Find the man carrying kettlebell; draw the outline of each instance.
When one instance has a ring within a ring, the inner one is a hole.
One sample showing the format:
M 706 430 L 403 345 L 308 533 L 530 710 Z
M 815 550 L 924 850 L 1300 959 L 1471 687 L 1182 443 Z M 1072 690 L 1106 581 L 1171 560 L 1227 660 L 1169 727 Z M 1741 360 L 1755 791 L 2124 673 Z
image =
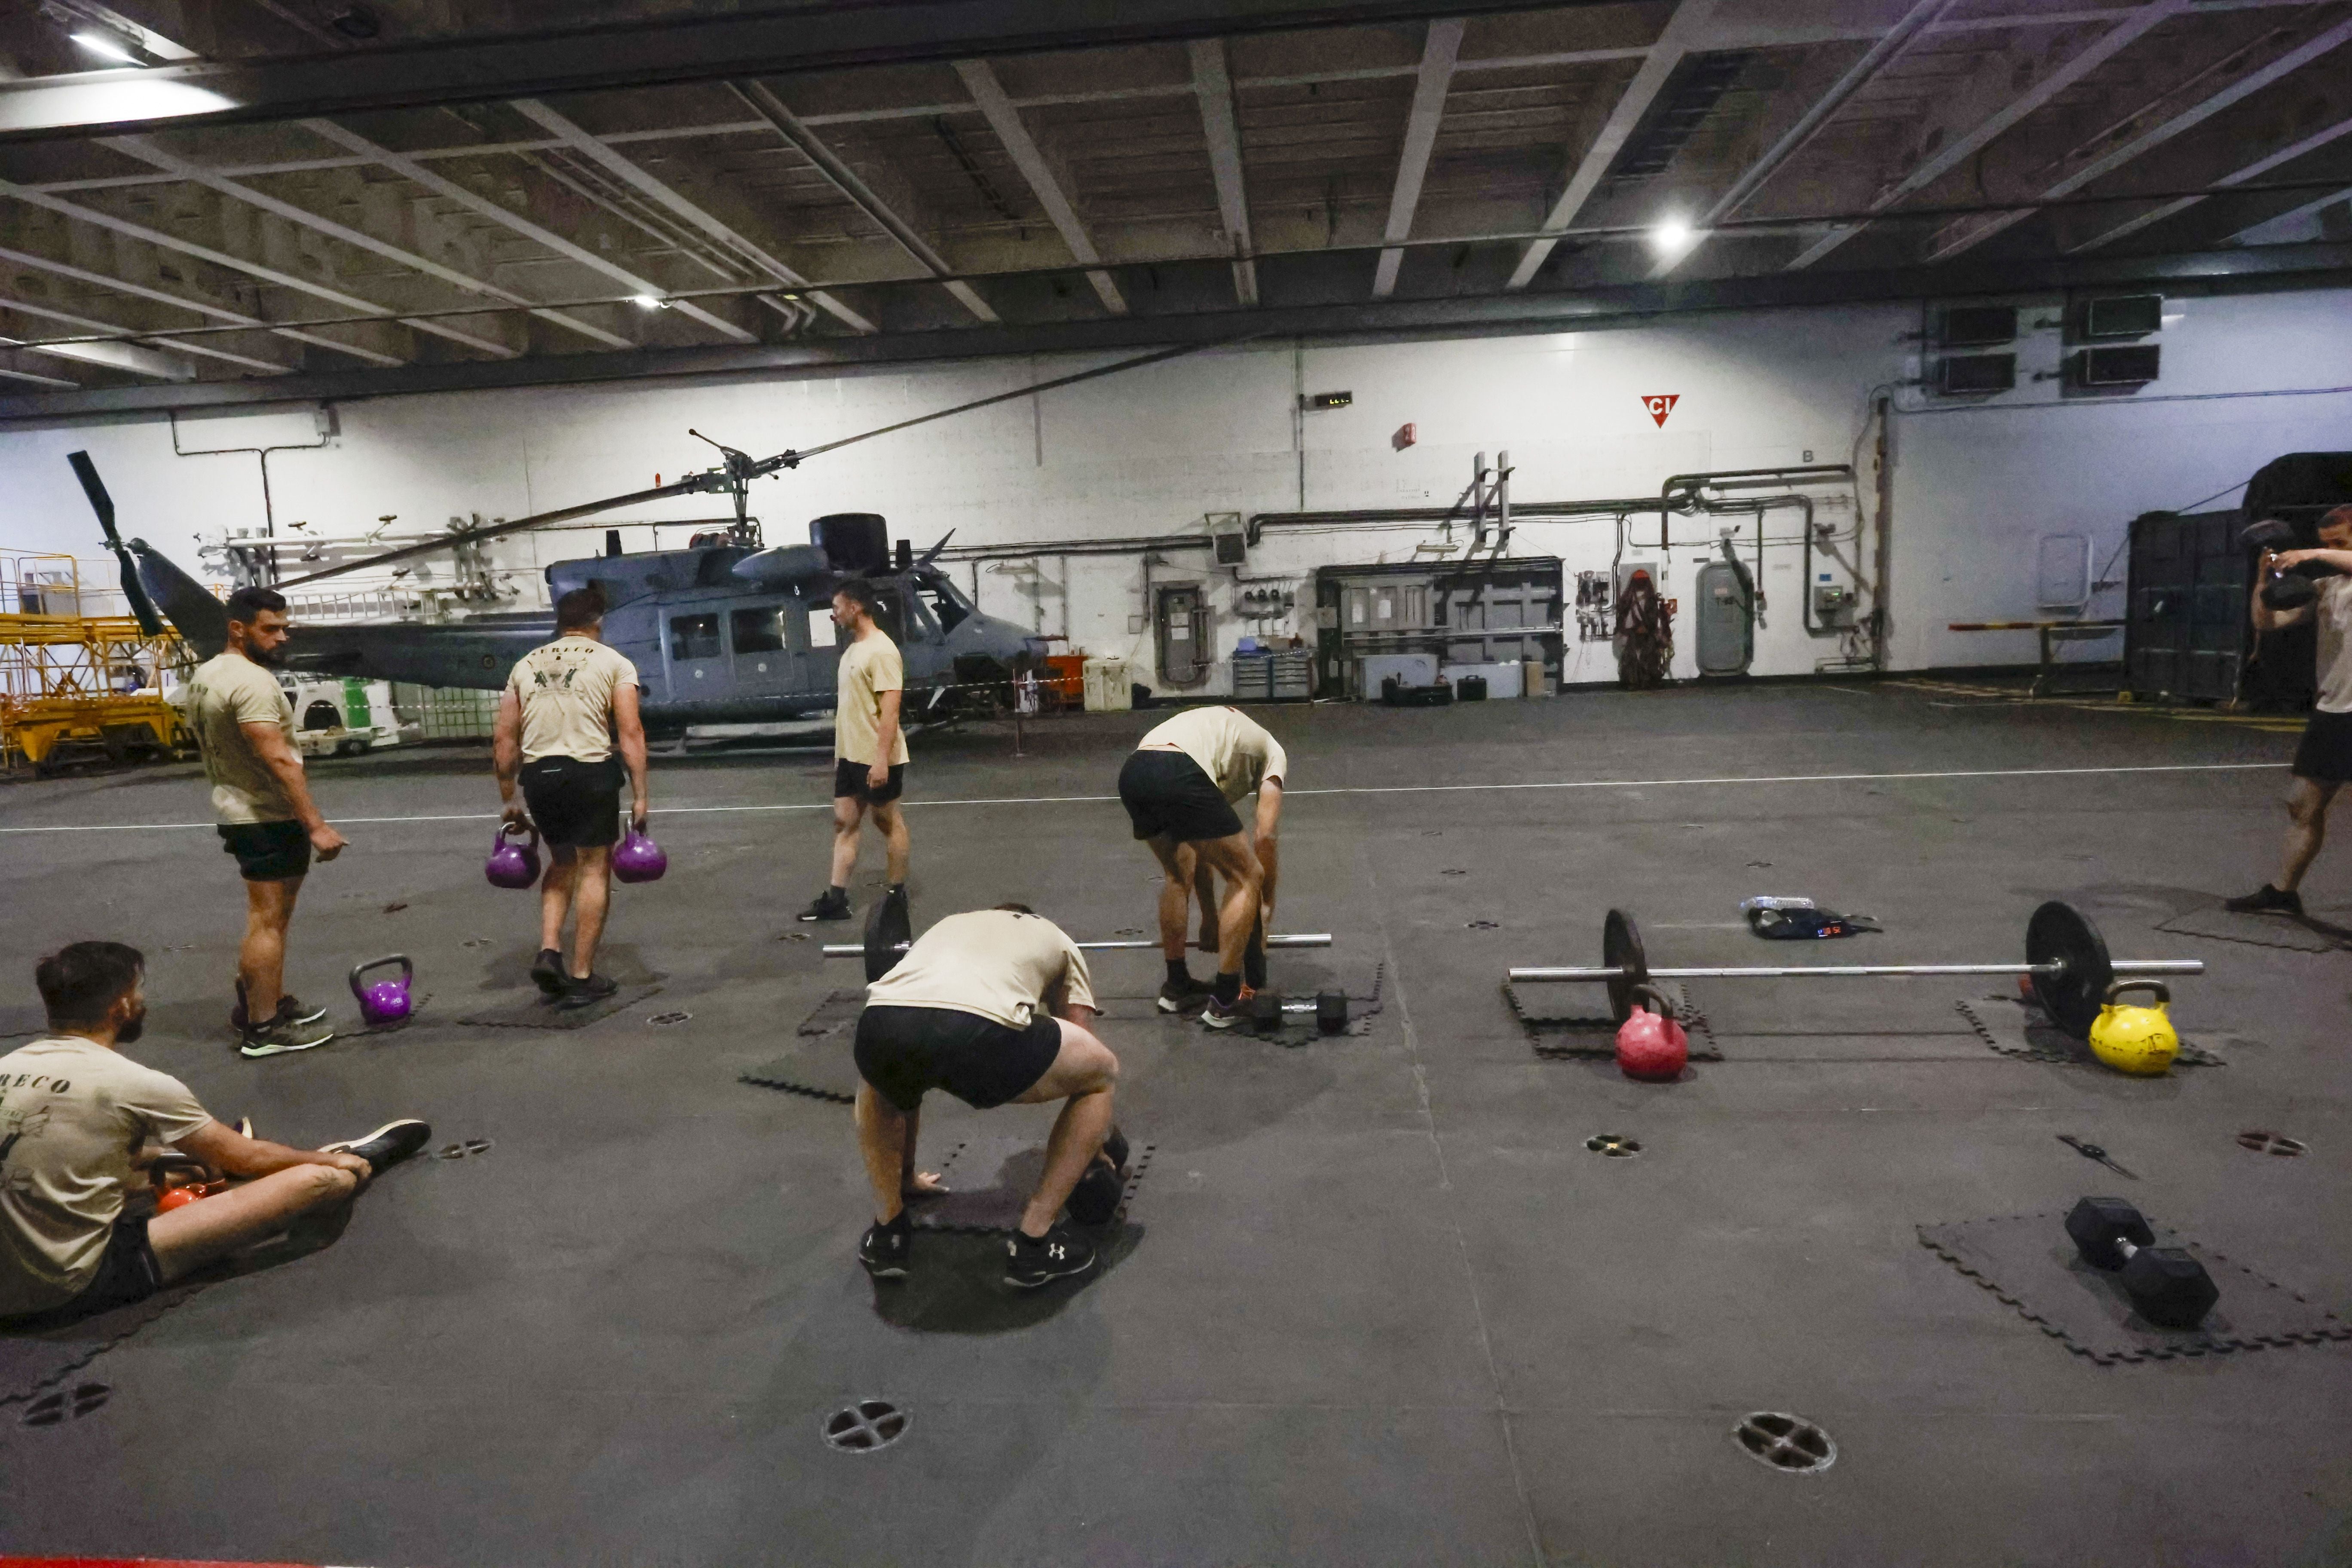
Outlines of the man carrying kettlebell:
M 203 1265 L 274 1237 L 303 1221 L 333 1219 L 374 1174 L 428 1142 L 430 1127 L 415 1120 L 394 1121 L 360 1140 L 311 1152 L 257 1140 L 212 1118 L 179 1080 L 127 1058 L 120 1049 L 140 1039 L 146 1014 L 142 954 L 121 942 L 82 941 L 38 962 L 35 978 L 47 1017 L 47 1035 L 0 1058 L 0 1319 L 82 1317 L 141 1300 Z M 215 1195 L 143 1218 L 125 1214 L 134 1188 L 147 1184 L 138 1166 L 169 1150 L 242 1181 Z
M 549 847 L 551 863 L 541 884 L 541 947 L 529 973 L 546 996 L 567 1007 L 585 1006 L 614 994 L 618 983 L 593 971 L 609 901 L 613 847 L 619 837 L 619 791 L 624 763 L 630 784 L 632 826 L 642 833 L 648 815 L 646 745 L 641 720 L 639 679 L 633 662 L 600 640 L 606 600 L 593 585 L 565 592 L 555 605 L 558 637 L 519 658 L 499 700 L 494 732 L 494 763 L 506 822 L 535 828 Z M 574 927 L 568 967 L 562 949 L 567 915 Z
M 908 878 L 910 841 L 899 806 L 908 754 L 901 722 L 905 680 L 901 651 L 877 622 L 877 591 L 864 579 L 849 579 L 836 587 L 831 613 L 841 645 L 837 668 L 836 764 L 833 788 L 833 836 L 830 885 L 796 917 L 803 921 L 844 921 L 852 915 L 847 888 L 859 855 L 862 825 L 869 816 L 885 841 L 887 893 L 898 894 Z
M 1158 913 L 1167 974 L 1156 1005 L 1172 1015 L 1206 1003 L 1200 1019 L 1211 1028 L 1230 1029 L 1244 1016 L 1249 995 L 1267 983 L 1263 933 L 1272 926 L 1278 867 L 1278 827 L 1287 765 L 1286 750 L 1263 727 L 1231 707 L 1195 707 L 1182 711 L 1149 731 L 1121 769 L 1118 787 L 1137 839 L 1145 841 L 1164 872 Z M 1204 987 L 1190 974 L 1185 959 L 1187 905 L 1202 865 L 1223 879 L 1225 890 L 1216 911 L 1218 969 L 1213 986 Z M 1255 824 L 1245 832 L 1234 805 L 1255 795 Z
M 1047 1142 L 1045 1168 L 1008 1244 L 1005 1281 L 1024 1289 L 1092 1268 L 1096 1249 L 1057 1219 L 1111 1131 L 1118 1059 L 1087 1026 L 1098 1010 L 1084 955 L 1058 927 L 1018 903 L 950 916 L 923 933 L 884 977 L 870 985 L 856 1035 L 855 1057 L 860 1076 L 855 1114 L 860 1149 L 875 1194 L 877 1220 L 861 1239 L 859 1259 L 876 1279 L 906 1275 L 912 1235 L 906 1198 L 938 1189 L 936 1177 L 917 1173 L 914 1162 L 920 1101 L 929 1089 L 942 1089 L 977 1109 L 1064 1100 Z
M 2285 805 L 2290 820 L 2278 879 L 2251 894 L 2228 900 L 2225 907 L 2236 912 L 2304 914 L 2298 885 L 2324 844 L 2326 813 L 2342 786 L 2352 778 L 2352 504 L 2324 513 L 2318 523 L 2319 548 L 2263 553 L 2251 601 L 2252 622 L 2260 633 L 2311 620 L 2316 622 L 2316 700 L 2292 764 L 2293 784 Z M 2335 567 L 2339 574 L 2318 579 L 2313 602 L 2291 610 L 2275 610 L 2263 601 L 2261 587 L 2276 572 L 2314 562 Z

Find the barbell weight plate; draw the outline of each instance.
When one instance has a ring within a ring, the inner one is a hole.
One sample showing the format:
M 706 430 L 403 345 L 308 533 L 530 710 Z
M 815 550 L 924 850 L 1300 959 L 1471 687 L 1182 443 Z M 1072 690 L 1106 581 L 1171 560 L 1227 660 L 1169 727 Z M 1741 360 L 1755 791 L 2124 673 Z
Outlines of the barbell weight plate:
M 895 967 L 911 940 L 911 915 L 907 893 L 903 889 L 887 894 L 870 911 L 866 927 L 864 949 L 865 972 L 869 984 L 880 980 Z
M 2058 973 L 2037 973 L 2032 975 L 2033 994 L 2053 1022 L 2073 1037 L 2085 1040 L 2104 1005 L 2105 991 L 2115 976 L 2107 946 L 2089 918 L 2063 901 L 2049 900 L 2035 910 L 2029 921 L 2025 952 L 2029 964 L 2061 963 Z
M 1610 910 L 1604 921 L 1603 966 L 1618 972 L 1606 984 L 1613 1020 L 1621 1024 L 1630 1017 L 1635 1005 L 1634 988 L 1648 982 L 1648 968 L 1641 936 L 1633 916 L 1621 910 Z

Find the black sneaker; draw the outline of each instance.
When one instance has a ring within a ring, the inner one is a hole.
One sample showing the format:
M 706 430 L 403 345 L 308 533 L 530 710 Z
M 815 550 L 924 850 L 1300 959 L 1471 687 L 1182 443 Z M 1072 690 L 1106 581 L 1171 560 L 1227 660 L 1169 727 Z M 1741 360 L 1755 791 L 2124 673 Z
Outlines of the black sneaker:
M 2282 913 L 2302 918 L 2305 910 L 2298 892 L 2279 890 L 2274 885 L 2266 883 L 2254 893 L 2226 900 L 2224 908 L 2231 912 L 2251 913 Z
M 877 1223 L 869 1226 L 861 1240 L 858 1250 L 859 1259 L 870 1276 L 876 1279 L 898 1279 L 907 1277 L 911 1241 L 911 1227 L 904 1224 L 889 1225 Z
M 829 888 L 796 916 L 802 922 L 847 921 L 852 917 L 852 910 L 846 892 Z
M 530 968 L 530 977 L 543 994 L 551 999 L 561 996 L 566 989 L 566 975 L 562 953 L 557 949 L 542 949 L 538 953 Z
M 248 1027 L 240 1032 L 240 1054 L 249 1059 L 310 1049 L 324 1044 L 335 1037 L 333 1028 L 321 1023 L 297 1024 L 280 1016 L 257 1028 Z
M 1084 1274 L 1094 1267 L 1097 1256 L 1093 1246 L 1076 1237 L 1066 1226 L 1057 1224 L 1041 1238 L 1032 1238 L 1016 1229 L 1008 1244 L 1005 1283 L 1018 1289 L 1034 1289 L 1056 1279 Z
M 561 1005 L 566 1009 L 588 1006 L 614 995 L 619 989 L 618 983 L 610 977 L 592 973 L 589 976 L 567 978 Z
M 1175 1015 L 1194 1011 L 1211 998 L 1214 989 L 1208 984 L 1188 974 L 1181 982 L 1171 979 L 1164 982 L 1156 1000 L 1157 1010 L 1163 1014 Z
M 315 1025 L 326 1017 L 328 1010 L 325 1006 L 307 1006 L 290 993 L 281 993 L 280 1002 L 273 1016 L 274 1021 L 302 1026 Z M 231 1027 L 243 1034 L 249 1023 L 242 985 L 240 982 L 237 986 L 237 999 L 230 1016 Z
M 429 1142 L 433 1131 L 427 1122 L 414 1119 L 400 1119 L 387 1123 L 361 1139 L 327 1145 L 322 1152 L 342 1152 L 357 1156 L 368 1162 L 372 1174 L 381 1174 L 387 1167 L 416 1152 Z
M 1206 1006 L 1200 1016 L 1200 1021 L 1213 1030 L 1230 1030 L 1247 1022 L 1254 992 L 1245 984 L 1240 989 L 1233 1004 L 1221 1003 L 1211 994 Z

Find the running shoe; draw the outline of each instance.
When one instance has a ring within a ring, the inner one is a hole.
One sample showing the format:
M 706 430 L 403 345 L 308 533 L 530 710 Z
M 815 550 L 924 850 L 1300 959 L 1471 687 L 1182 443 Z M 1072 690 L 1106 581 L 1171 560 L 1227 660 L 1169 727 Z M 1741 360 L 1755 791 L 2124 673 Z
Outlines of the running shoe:
M 2299 892 L 2281 890 L 2272 884 L 2266 883 L 2254 893 L 2226 900 L 2224 907 L 2230 911 L 2244 913 L 2282 913 L 2302 918 L 2305 912 Z
M 323 1045 L 334 1037 L 334 1030 L 322 1023 L 297 1024 L 281 1016 L 259 1028 L 247 1027 L 240 1032 L 240 1054 L 249 1059 L 306 1050 Z
M 617 982 L 610 977 L 592 973 L 589 976 L 568 978 L 560 1006 L 566 1008 L 584 1007 L 609 998 L 617 993 L 619 986 Z
M 877 1223 L 869 1226 L 861 1240 L 858 1250 L 859 1260 L 872 1278 L 878 1279 L 905 1278 L 907 1274 L 911 1245 L 911 1227 L 904 1224 L 887 1225 Z
M 1157 1010 L 1163 1014 L 1177 1015 L 1193 1011 L 1210 999 L 1213 993 L 1211 984 L 1187 974 L 1181 983 L 1172 979 L 1164 982 L 1156 1000 Z
M 798 914 L 797 919 L 803 922 L 848 921 L 852 915 L 851 904 L 845 891 L 829 888 Z
M 307 1006 L 290 993 L 282 993 L 274 1021 L 307 1026 L 318 1023 L 326 1017 L 329 1009 L 323 1006 Z M 247 1029 L 248 1019 L 242 984 L 237 985 L 237 999 L 230 1016 L 231 1028 L 242 1033 Z
M 566 988 L 566 975 L 560 950 L 550 948 L 540 950 L 530 969 L 530 977 L 542 993 L 551 999 L 561 996 Z
M 1213 994 L 1199 1019 L 1204 1026 L 1216 1030 L 1230 1030 L 1247 1022 L 1254 992 L 1246 984 L 1240 987 L 1234 1002 L 1228 1004 L 1220 1003 Z
M 414 1154 L 429 1142 L 433 1131 L 426 1122 L 415 1119 L 399 1119 L 385 1124 L 359 1139 L 326 1145 L 321 1152 L 341 1152 L 355 1155 L 368 1162 L 373 1174 L 379 1174 L 390 1165 Z
M 1096 1262 L 1095 1247 L 1074 1236 L 1065 1226 L 1056 1225 L 1041 1238 L 1032 1238 L 1016 1229 L 1007 1245 L 1006 1284 L 1017 1289 L 1034 1289 L 1057 1279 L 1080 1275 L 1091 1269 Z

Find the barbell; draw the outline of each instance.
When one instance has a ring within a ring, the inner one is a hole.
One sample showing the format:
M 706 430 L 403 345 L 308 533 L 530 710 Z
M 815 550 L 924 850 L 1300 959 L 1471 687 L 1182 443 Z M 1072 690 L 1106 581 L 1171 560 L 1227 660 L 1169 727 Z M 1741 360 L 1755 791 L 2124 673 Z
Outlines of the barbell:
M 911 911 L 905 891 L 887 895 L 870 910 L 862 943 L 827 943 L 822 949 L 824 958 L 863 958 L 868 983 L 881 980 L 912 945 Z M 1331 946 L 1333 938 L 1329 932 L 1275 934 L 1264 938 L 1266 948 L 1316 948 Z M 1081 951 L 1157 950 L 1160 942 L 1151 939 L 1117 939 L 1074 942 Z M 1312 1011 L 1315 1004 L 1309 1003 L 1297 1010 Z
M 2204 962 L 2197 959 L 2114 960 L 2090 918 L 2063 901 L 2050 900 L 2037 908 L 2028 921 L 2025 963 L 1874 964 L 1804 966 L 1649 967 L 1637 923 L 1622 910 L 1610 910 L 1604 921 L 1601 966 L 1515 966 L 1507 972 L 1512 983 L 1585 982 L 1607 984 L 1614 1020 L 1621 1024 L 1633 1014 L 1634 987 L 1657 979 L 1801 979 L 2019 975 L 2030 977 L 2035 997 L 2053 1022 L 2076 1038 L 2085 1038 L 2104 1005 L 2106 988 L 2117 975 L 2191 975 L 2204 973 Z

